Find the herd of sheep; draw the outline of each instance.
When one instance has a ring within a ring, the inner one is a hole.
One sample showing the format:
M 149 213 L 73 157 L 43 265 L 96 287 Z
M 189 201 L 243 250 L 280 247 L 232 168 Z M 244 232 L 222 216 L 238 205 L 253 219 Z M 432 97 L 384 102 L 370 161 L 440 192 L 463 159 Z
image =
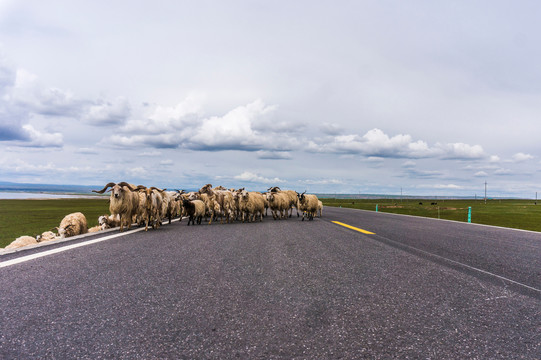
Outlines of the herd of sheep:
M 109 205 L 110 215 L 99 216 L 97 226 L 88 229 L 86 217 L 82 213 L 78 212 L 66 215 L 56 229 L 57 233 L 47 231 L 37 237 L 23 236 L 18 238 L 4 249 L 12 249 L 34 244 L 82 234 L 95 232 L 110 228 L 120 227 L 120 232 L 134 224 L 145 227 L 145 232 L 150 227 L 157 229 L 165 219 L 170 223 L 173 218 L 188 218 L 188 224 L 201 224 L 203 218 L 210 224 L 214 220 L 219 218 L 221 223 L 237 221 L 246 222 L 262 221 L 270 208 L 274 220 L 283 219 L 291 217 L 294 209 L 302 214 L 302 221 L 306 217 L 311 221 L 317 214 L 321 217 L 323 205 L 316 196 L 291 190 L 282 190 L 278 187 L 270 187 L 266 193 L 249 191 L 243 189 L 227 189 L 221 186 L 213 188 L 211 184 L 204 185 L 198 192 L 168 191 L 154 187 L 137 186 L 124 182 L 116 183 L 110 182 L 102 190 L 92 190 L 100 195 L 110 189 Z

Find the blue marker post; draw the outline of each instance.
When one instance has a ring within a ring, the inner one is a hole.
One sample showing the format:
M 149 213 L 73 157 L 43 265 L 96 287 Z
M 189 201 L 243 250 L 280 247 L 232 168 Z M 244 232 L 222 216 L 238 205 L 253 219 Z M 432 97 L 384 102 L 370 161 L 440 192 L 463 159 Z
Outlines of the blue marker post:
M 378 212 L 378 204 L 376 204 L 376 212 Z
M 472 209 L 471 211 L 471 207 L 472 206 L 468 207 L 468 223 L 471 223 L 471 215 Z

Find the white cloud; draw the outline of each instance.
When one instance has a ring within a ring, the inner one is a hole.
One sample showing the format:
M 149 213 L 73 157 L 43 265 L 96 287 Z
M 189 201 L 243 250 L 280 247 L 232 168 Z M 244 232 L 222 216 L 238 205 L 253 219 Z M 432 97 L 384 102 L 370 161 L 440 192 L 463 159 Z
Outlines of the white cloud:
M 475 173 L 474 176 L 477 177 L 486 177 L 489 175 L 484 171 L 479 171 Z
M 247 182 L 251 182 L 258 183 L 267 184 L 271 185 L 277 183 L 282 183 L 286 181 L 276 177 L 274 178 L 267 178 L 251 172 L 247 171 L 246 171 L 241 174 L 234 177 L 234 179 Z
M 338 185 L 345 184 L 345 182 L 341 180 L 337 179 L 318 179 L 320 180 L 312 179 L 305 179 L 303 180 L 299 180 L 298 182 L 302 184 L 315 185 Z
M 123 97 L 119 97 L 112 101 L 108 101 L 100 100 L 94 105 L 89 106 L 82 117 L 84 121 L 94 125 L 118 125 L 124 123 L 129 118 L 131 111 L 130 105 L 127 99 Z
M 513 160 L 516 162 L 522 162 L 530 160 L 534 158 L 534 156 L 520 152 L 513 155 Z
M 61 133 L 47 133 L 36 130 L 31 124 L 27 124 L 22 126 L 23 129 L 27 135 L 28 141 L 18 143 L 20 146 L 35 147 L 63 147 L 63 137 Z
M 452 190 L 463 189 L 463 186 L 461 186 L 454 184 L 438 184 L 434 185 L 425 185 L 425 187 L 429 188 L 431 187 L 435 189 L 450 189 Z
M 470 145 L 462 143 L 451 143 L 449 144 L 436 144 L 436 147 L 441 149 L 443 153 L 441 158 L 448 159 L 471 160 L 476 159 L 480 159 L 486 156 L 483 149 L 480 145 Z
M 470 145 L 462 143 L 452 143 L 446 144 L 436 143 L 434 147 L 430 147 L 425 141 L 420 140 L 414 141 L 410 135 L 399 134 L 391 137 L 379 129 L 376 128 L 369 131 L 362 136 L 354 135 L 340 135 L 331 137 L 330 141 L 325 139 L 318 141 L 314 140 L 310 140 L 308 144 L 308 151 L 324 153 L 345 153 L 358 154 L 369 157 L 396 158 L 402 158 L 419 159 L 424 158 L 439 157 L 443 159 L 460 159 L 467 160 L 483 158 L 485 155 L 483 149 L 480 145 Z
M 290 152 L 282 151 L 269 151 L 261 150 L 256 152 L 258 158 L 261 159 L 266 159 L 285 160 L 291 160 L 292 156 Z
M 493 173 L 496 175 L 512 175 L 513 173 L 514 172 L 510 169 L 500 168 Z

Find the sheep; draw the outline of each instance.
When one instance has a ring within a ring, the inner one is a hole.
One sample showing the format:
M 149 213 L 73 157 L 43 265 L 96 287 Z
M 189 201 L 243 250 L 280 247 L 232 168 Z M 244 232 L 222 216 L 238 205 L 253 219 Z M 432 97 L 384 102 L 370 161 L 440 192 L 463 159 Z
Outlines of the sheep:
M 66 215 L 62 220 L 59 227 L 57 229 L 58 233 L 61 238 L 69 237 L 77 235 L 84 234 L 88 232 L 87 221 L 85 216 L 81 212 L 77 212 Z
M 269 192 L 279 192 L 283 193 L 287 195 L 290 203 L 289 208 L 289 217 L 292 217 L 293 208 L 294 206 L 297 211 L 297 217 L 300 217 L 299 213 L 298 196 L 297 198 L 298 193 L 296 191 L 292 190 L 282 190 L 278 187 L 276 186 L 268 189 Z
M 269 207 L 271 208 L 271 212 L 274 220 L 287 217 L 287 211 L 290 206 L 290 202 L 289 197 L 285 194 L 281 192 L 267 192 L 267 199 L 269 203 Z
M 37 244 L 38 242 L 35 237 L 29 236 L 21 236 L 16 239 L 4 248 L 6 249 L 4 250 L 13 249 L 14 249 L 26 246 L 31 245 Z
M 140 209 L 139 212 L 145 222 L 145 231 L 148 231 L 148 226 L 150 222 L 153 229 L 158 229 L 161 224 L 161 219 L 163 198 L 161 192 L 164 191 L 154 187 L 148 188 L 140 184 L 136 189 L 141 194 L 145 195 L 142 197 L 138 194 L 138 200 L 144 209 Z
M 304 194 L 307 192 L 306 191 L 301 194 L 298 195 L 299 202 L 300 208 L 303 213 L 302 221 L 304 221 L 305 215 L 306 212 L 308 216 L 308 220 L 313 220 L 313 216 L 317 213 L 318 207 L 318 201 L 319 201 L 316 195 Z
M 178 193 L 177 192 L 169 191 L 164 191 L 163 196 L 164 194 L 164 199 L 167 204 L 167 206 L 164 212 L 164 217 L 168 218 L 169 222 L 167 223 L 171 224 L 172 217 L 173 218 L 175 218 L 180 215 L 180 197 Z
M 248 222 L 254 221 L 258 214 L 261 222 L 265 208 L 265 202 L 261 193 L 253 192 L 249 192 L 245 190 L 241 190 L 239 193 L 239 208 L 242 214 L 242 223 L 245 219 L 245 215 L 248 215 Z
M 88 233 L 93 233 L 101 231 L 102 229 L 100 225 L 97 225 L 93 227 L 88 229 Z
M 106 215 L 99 216 L 98 219 L 98 223 L 101 228 L 101 230 L 104 230 L 110 228 L 114 228 L 120 226 L 120 219 L 118 215 L 114 216 L 105 214 Z
M 92 190 L 94 192 L 101 194 L 103 194 L 107 188 L 111 187 L 110 203 L 109 207 L 110 213 L 114 216 L 119 215 L 120 223 L 120 232 L 122 232 L 124 228 L 124 224 L 126 223 L 128 229 L 130 229 L 134 214 L 136 216 L 139 206 L 139 196 L 134 186 L 125 182 L 117 183 L 110 182 L 100 191 Z
M 189 217 L 188 224 L 186 225 L 190 226 L 190 221 L 194 226 L 197 219 L 197 224 L 201 225 L 202 218 L 205 214 L 205 204 L 200 200 L 191 200 L 183 199 L 183 206 L 186 212 Z
M 323 204 L 321 200 L 318 200 L 318 208 L 319 216 L 321 219 L 322 215 Z
M 213 190 L 211 184 L 208 184 L 204 186 L 199 190 L 199 194 L 208 194 L 209 198 L 215 201 L 219 205 L 220 209 L 220 222 L 223 223 L 223 218 L 225 214 L 227 224 L 231 220 L 230 216 L 233 211 L 233 196 L 231 192 L 227 190 Z
M 40 235 L 36 236 L 36 240 L 39 242 L 43 242 L 55 240 L 59 238 L 54 232 L 50 231 L 45 231 L 47 232 L 44 232 Z

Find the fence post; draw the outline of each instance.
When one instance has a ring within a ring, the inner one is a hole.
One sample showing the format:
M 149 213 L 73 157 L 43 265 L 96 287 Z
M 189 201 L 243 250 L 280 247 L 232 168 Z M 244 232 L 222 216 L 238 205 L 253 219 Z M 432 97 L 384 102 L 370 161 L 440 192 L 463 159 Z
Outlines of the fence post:
M 468 208 L 468 223 L 471 223 L 471 214 L 472 210 L 471 206 L 469 207 Z
M 376 204 L 376 212 L 378 212 L 378 204 Z

